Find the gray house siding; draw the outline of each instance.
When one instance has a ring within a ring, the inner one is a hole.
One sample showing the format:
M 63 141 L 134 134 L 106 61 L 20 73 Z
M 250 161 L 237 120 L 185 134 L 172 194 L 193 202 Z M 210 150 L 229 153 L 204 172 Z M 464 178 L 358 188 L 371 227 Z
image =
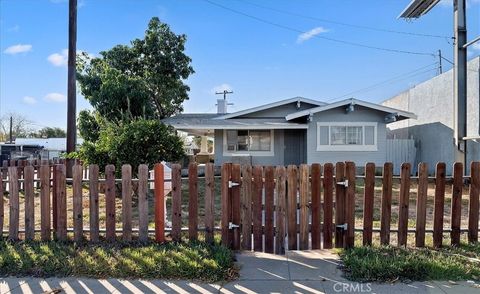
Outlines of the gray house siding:
M 258 156 L 256 155 L 251 157 L 251 164 L 256 165 L 284 165 L 284 130 L 274 130 L 274 156 Z M 224 143 L 224 130 L 215 130 L 214 145 L 215 143 L 215 157 L 214 159 L 215 165 L 221 165 L 228 162 L 239 162 L 239 158 L 234 156 L 224 156 L 224 151 L 223 147 Z
M 371 161 L 377 165 L 383 165 L 386 159 L 386 126 L 384 120 L 385 114 L 381 112 L 356 105 L 354 112 L 347 114 L 344 108 L 337 108 L 314 114 L 312 119 L 309 123 L 309 127 L 307 131 L 307 164 L 318 163 L 349 161 L 353 161 L 358 166 L 362 166 Z M 377 122 L 377 151 L 317 151 L 317 122 L 335 123 L 338 122 Z
M 434 173 L 436 162 L 445 162 L 447 166 L 447 173 L 451 174 L 456 151 L 453 141 L 453 71 L 450 70 L 383 102 L 383 105 L 416 113 L 418 117 L 416 120 L 407 120 L 389 124 L 388 137 L 403 139 L 413 137 L 417 144 L 417 161 L 429 163 L 429 173 Z M 480 128 L 480 96 L 479 92 L 480 84 L 480 56 L 468 61 L 467 94 L 467 136 L 478 136 Z M 467 161 L 480 161 L 480 144 L 474 141 L 468 141 L 467 150 Z

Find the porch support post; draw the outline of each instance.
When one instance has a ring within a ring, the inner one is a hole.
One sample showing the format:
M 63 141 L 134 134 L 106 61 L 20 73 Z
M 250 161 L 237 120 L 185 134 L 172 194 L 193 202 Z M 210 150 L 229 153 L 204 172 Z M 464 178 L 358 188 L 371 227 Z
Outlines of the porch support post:
M 200 154 L 208 154 L 208 140 L 207 136 L 201 136 L 201 143 L 200 150 Z

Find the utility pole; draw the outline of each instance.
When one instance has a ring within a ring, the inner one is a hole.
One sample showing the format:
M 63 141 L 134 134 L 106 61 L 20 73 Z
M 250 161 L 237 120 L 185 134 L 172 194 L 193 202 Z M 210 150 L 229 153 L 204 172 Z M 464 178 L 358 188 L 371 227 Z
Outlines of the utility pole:
M 67 101 L 67 136 L 66 149 L 67 153 L 75 152 L 76 142 L 76 70 L 76 53 L 77 31 L 77 0 L 69 0 L 69 20 L 68 43 L 68 64 Z M 72 176 L 73 159 L 69 159 L 67 162 L 67 178 Z
M 439 64 L 439 74 L 442 74 L 443 73 L 442 60 L 442 53 L 440 49 L 438 50 Z
M 226 99 L 227 94 L 233 94 L 233 91 L 224 90 L 220 92 L 216 92 L 215 94 L 223 94 L 223 97 L 225 101 Z
M 456 149 L 455 154 L 455 160 L 463 163 L 466 171 L 467 167 L 467 145 L 464 139 L 467 135 L 467 115 L 466 111 L 467 107 L 467 49 L 465 45 L 467 42 L 466 17 L 466 0 L 454 0 L 454 35 L 455 39 L 454 52 L 454 137 Z

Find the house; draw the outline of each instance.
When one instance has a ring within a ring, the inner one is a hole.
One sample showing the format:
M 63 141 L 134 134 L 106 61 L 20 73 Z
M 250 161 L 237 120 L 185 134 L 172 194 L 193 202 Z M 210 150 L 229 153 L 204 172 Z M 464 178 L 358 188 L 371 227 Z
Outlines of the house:
M 283 165 L 307 163 L 319 163 L 343 161 L 353 161 L 358 165 L 363 165 L 369 161 L 381 166 L 387 159 L 387 124 L 394 121 L 408 120 L 417 117 L 412 113 L 381 105 L 354 99 L 348 99 L 329 104 L 327 103 L 301 97 L 287 99 L 232 113 L 227 113 L 228 102 L 223 99 L 218 99 L 218 113 L 182 114 L 162 120 L 177 130 L 191 134 L 214 138 L 214 161 L 217 166 L 227 162 L 234 162 L 264 165 Z
M 406 120 L 388 124 L 387 138 L 406 139 L 412 138 L 415 142 L 416 150 L 415 163 L 426 162 L 429 167 L 429 172 L 434 173 L 436 162 L 445 162 L 447 167 L 447 173 L 451 175 L 453 165 L 455 161 L 457 150 L 453 140 L 454 134 L 454 103 L 453 80 L 453 69 L 417 85 L 383 102 L 384 106 L 393 107 L 413 112 L 418 116 L 416 120 Z M 466 139 L 467 147 L 467 173 L 469 169 L 468 162 L 480 160 L 480 56 L 469 60 L 467 68 L 467 135 Z

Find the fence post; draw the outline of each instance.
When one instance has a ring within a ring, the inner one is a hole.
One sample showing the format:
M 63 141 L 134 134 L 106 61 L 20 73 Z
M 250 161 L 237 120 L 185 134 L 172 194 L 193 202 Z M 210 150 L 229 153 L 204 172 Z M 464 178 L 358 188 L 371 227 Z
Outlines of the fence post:
M 382 178 L 382 189 L 381 212 L 381 224 L 380 239 L 382 245 L 389 245 L 390 241 L 390 236 L 391 214 L 392 195 L 393 181 L 393 164 L 389 162 L 384 164 Z
M 107 165 L 105 168 L 105 190 L 106 212 L 106 240 L 112 242 L 110 241 L 115 241 L 116 235 L 116 207 L 115 198 L 116 194 L 115 181 L 115 165 Z
M 66 169 L 65 165 L 61 164 L 55 165 L 55 170 L 56 194 L 55 198 L 57 199 L 57 225 L 56 238 L 60 241 L 67 241 L 67 222 L 66 215 L 67 211 L 66 196 Z
M 215 188 L 214 171 L 214 167 L 213 163 L 206 163 L 205 166 L 205 228 L 206 232 L 205 233 L 205 241 L 210 244 L 214 242 L 214 231 L 215 209 Z M 237 208 L 240 209 L 240 207 Z
M 90 216 L 89 214 L 90 232 L 90 240 L 94 242 L 98 242 L 99 240 L 99 180 L 99 165 L 90 165 L 88 173 L 89 179 L 89 208 Z
M 375 163 L 367 163 L 365 167 L 365 171 L 364 204 L 363 229 L 363 245 L 368 246 L 372 244 L 373 215 L 374 205 L 375 181 Z
M 287 227 L 288 231 L 287 235 L 288 241 L 288 250 L 297 250 L 297 187 L 298 183 L 297 168 L 295 165 L 289 165 L 287 168 L 287 223 L 288 223 Z
M 132 169 L 130 164 L 126 164 L 122 166 L 122 237 L 124 241 L 132 241 Z M 163 201 L 162 204 L 163 207 Z
M 253 205 L 253 231 L 254 247 L 254 251 L 262 251 L 263 247 L 262 216 L 262 207 L 263 185 L 263 167 L 257 165 L 253 167 L 253 193 L 252 197 Z
M 349 248 L 354 246 L 355 237 L 355 233 L 354 229 L 355 225 L 355 196 L 356 168 L 354 162 L 346 162 L 345 166 L 345 170 L 346 178 L 348 181 L 348 185 L 346 190 L 345 213 L 345 220 L 347 225 L 345 241 L 344 247 Z
M 460 162 L 455 162 L 453 168 L 453 179 L 452 194 L 451 217 L 451 243 L 454 247 L 460 245 L 460 237 L 461 215 L 462 202 L 463 182 L 463 164 Z
M 442 247 L 443 235 L 444 208 L 445 194 L 445 179 L 446 167 L 445 163 L 437 163 L 436 170 L 435 190 L 434 209 L 434 222 L 433 243 L 434 247 L 438 248 Z
M 50 220 L 51 213 L 50 190 L 51 190 L 50 185 L 50 175 L 51 177 L 50 165 L 40 165 L 40 195 L 41 215 L 40 213 L 41 221 L 41 241 L 47 241 L 51 239 L 51 218 Z
M 148 186 L 148 165 L 142 164 L 138 166 L 138 200 L 139 222 L 139 241 L 144 242 L 148 241 L 148 223 L 149 215 L 147 194 Z
M 34 205 L 34 166 L 24 166 L 24 184 L 25 206 L 25 240 L 33 240 L 35 234 Z M 0 197 L 4 197 L 1 194 Z
M 156 242 L 165 242 L 165 218 L 164 195 L 164 167 L 162 163 L 157 163 L 154 167 L 154 183 L 155 205 L 155 238 Z
M 241 210 L 240 203 L 241 173 L 240 166 L 239 164 L 232 164 L 232 169 L 231 178 L 232 182 L 240 184 L 240 185 L 231 187 L 232 222 L 236 225 L 240 225 L 240 214 Z M 233 227 L 233 250 L 240 250 L 240 227 Z
M 275 176 L 275 170 L 273 166 L 266 166 L 265 169 L 265 233 L 264 231 L 265 239 L 265 253 L 274 253 L 274 198 L 275 184 L 274 180 Z
M 252 250 L 252 196 L 253 192 L 252 187 L 252 169 L 251 165 L 243 165 L 242 168 L 242 176 L 241 199 L 241 205 L 242 211 L 241 215 L 242 235 L 242 240 L 241 245 L 242 249 L 247 250 Z
M 286 204 L 286 170 L 284 166 L 276 166 L 276 190 L 277 194 L 276 203 L 276 247 L 275 254 L 285 254 L 285 230 Z
M 403 163 L 401 167 L 401 175 L 399 207 L 398 232 L 398 246 L 406 246 L 407 241 L 408 221 L 409 200 L 410 186 L 410 163 Z
M 230 163 L 223 163 L 221 170 L 221 222 L 222 244 L 231 249 L 231 239 L 229 235 L 229 223 L 231 219 L 231 211 L 229 187 L 229 183 L 231 174 L 231 170 L 232 164 Z
M 336 183 L 335 190 L 335 226 L 336 224 L 335 231 L 335 248 L 343 248 L 344 244 L 345 231 L 340 227 L 337 226 L 345 224 L 345 187 L 338 184 L 345 181 L 345 164 L 342 162 L 337 162 L 336 164 L 335 171 L 336 175 L 335 176 Z
M 9 198 L 10 196 L 9 207 L 9 239 L 12 240 L 18 240 L 19 226 L 19 191 L 18 174 L 17 167 L 13 166 L 8 168 L 9 188 Z
M 425 247 L 425 236 L 426 214 L 427 199 L 428 185 L 428 167 L 426 163 L 419 163 L 418 168 L 418 177 L 419 175 L 418 183 L 418 187 L 416 208 L 417 212 L 416 221 L 416 231 L 415 235 L 416 243 L 416 247 Z
M 82 189 L 83 171 L 83 166 L 75 164 L 72 168 L 72 173 L 73 181 L 72 185 L 73 193 L 73 216 L 74 234 L 74 238 L 75 242 L 81 242 L 83 238 L 83 193 Z
M 189 180 L 189 201 L 188 205 L 189 213 L 188 225 L 189 225 L 188 235 L 190 241 L 197 240 L 198 236 L 198 176 L 197 163 L 193 162 L 189 164 L 188 176 Z
M 311 231 L 312 249 L 321 249 L 321 228 L 320 230 L 321 222 L 321 181 L 322 183 L 321 174 L 321 165 L 317 163 L 311 164 L 311 216 Z
M 5 180 L 4 173 L 4 171 L 7 169 L 4 167 L 2 167 L 1 178 L 2 181 L 0 185 L 0 236 L 3 236 L 4 220 L 4 201 L 3 197 L 5 189 L 6 184 L 3 181 Z
M 324 175 L 323 184 L 324 188 L 323 192 L 324 196 L 324 201 L 323 205 L 324 211 L 323 218 L 323 239 L 324 241 L 323 248 L 328 249 L 333 247 L 332 241 L 333 233 L 332 227 L 333 221 L 333 200 L 334 178 L 333 176 L 334 172 L 334 167 L 332 163 L 326 163 L 324 166 Z
M 172 239 L 177 242 L 181 241 L 182 214 L 182 193 L 181 170 L 181 166 L 178 164 L 174 164 L 171 171 L 172 175 Z
M 472 162 L 470 171 L 471 175 L 471 179 L 469 195 L 469 208 L 468 241 L 471 243 L 478 242 L 479 212 L 479 206 L 480 184 L 480 162 Z

